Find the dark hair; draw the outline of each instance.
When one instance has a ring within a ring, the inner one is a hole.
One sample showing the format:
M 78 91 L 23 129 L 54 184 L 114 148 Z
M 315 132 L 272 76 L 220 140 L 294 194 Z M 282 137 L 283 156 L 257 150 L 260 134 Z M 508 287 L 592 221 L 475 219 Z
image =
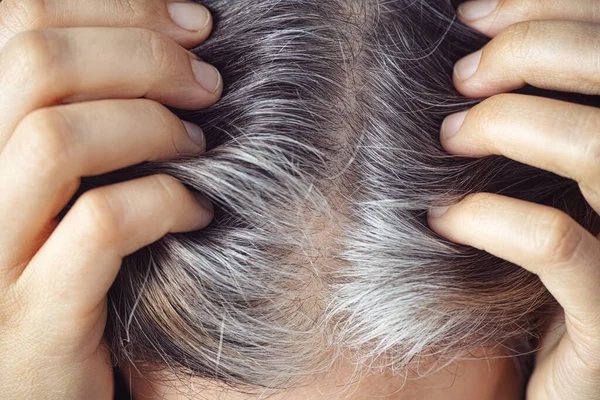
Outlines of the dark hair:
M 451 203 L 472 192 L 486 191 L 562 208 L 590 230 L 595 218 L 573 181 L 500 157 L 473 159 L 450 157 L 439 145 L 438 132 L 444 116 L 476 104 L 458 95 L 450 83 L 453 63 L 483 45 L 486 40 L 455 21 L 455 10 L 449 0 L 205 0 L 217 20 L 214 34 L 195 53 L 218 67 L 224 77 L 225 93 L 219 103 L 207 110 L 177 113 L 184 119 L 200 124 L 207 136 L 208 153 L 175 161 L 146 163 L 84 181 L 83 189 L 156 173 L 168 173 L 209 197 L 216 205 L 215 221 L 206 230 L 170 235 L 126 258 L 110 294 L 107 336 L 117 360 L 128 359 L 143 371 L 158 366 L 180 374 L 218 380 L 228 384 L 276 388 L 288 387 L 314 372 L 325 371 L 340 355 L 364 364 L 407 369 L 419 357 L 432 355 L 446 361 L 484 345 L 505 346 L 516 352 L 529 351 L 554 302 L 536 276 L 482 251 L 450 243 L 434 234 L 427 226 L 426 211 L 431 205 Z

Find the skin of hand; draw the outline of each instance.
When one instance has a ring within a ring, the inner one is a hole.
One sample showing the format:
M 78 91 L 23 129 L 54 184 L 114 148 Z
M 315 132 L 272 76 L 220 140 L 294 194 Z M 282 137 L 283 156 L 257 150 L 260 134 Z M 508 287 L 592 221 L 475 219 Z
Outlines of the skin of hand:
M 209 10 L 195 3 L 163 0 L 2 0 L 0 7 L 0 234 L 0 397 L 10 399 L 113 399 L 113 381 L 109 353 L 102 340 L 106 319 L 106 294 L 118 272 L 124 257 L 170 233 L 203 229 L 213 218 L 211 202 L 169 175 L 155 175 L 90 190 L 82 195 L 59 223 L 56 217 L 79 188 L 81 177 L 101 174 L 145 161 L 200 155 L 206 148 L 201 128 L 176 118 L 164 105 L 187 109 L 200 109 L 217 101 L 223 91 L 220 73 L 184 48 L 200 44 L 213 29 Z
M 592 208 L 600 213 L 600 109 L 532 96 L 506 93 L 529 84 L 540 88 L 596 95 L 600 94 L 600 9 L 597 0 L 479 0 L 463 3 L 457 12 L 462 22 L 493 38 L 483 49 L 460 60 L 455 66 L 454 81 L 457 90 L 469 97 L 487 97 L 484 101 L 470 110 L 449 116 L 441 127 L 441 143 L 448 152 L 457 156 L 478 157 L 501 155 L 575 180 Z M 562 332 L 554 330 L 544 338 L 543 349 L 537 355 L 535 369 L 527 389 L 527 400 L 600 400 L 600 241 L 565 213 L 552 208 L 494 194 L 478 193 L 467 197 L 456 205 L 429 210 L 429 225 L 439 234 L 455 242 L 472 246 L 514 263 L 537 275 L 562 307 Z

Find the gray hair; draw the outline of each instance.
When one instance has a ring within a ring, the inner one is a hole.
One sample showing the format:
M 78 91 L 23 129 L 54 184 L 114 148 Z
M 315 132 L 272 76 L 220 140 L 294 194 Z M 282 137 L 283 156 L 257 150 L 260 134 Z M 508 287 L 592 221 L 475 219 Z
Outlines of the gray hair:
M 165 162 L 144 163 L 109 174 L 84 179 L 83 189 L 156 173 L 168 173 L 210 198 L 216 205 L 215 220 L 206 230 L 170 235 L 126 258 L 110 294 L 107 335 L 116 360 L 130 360 L 143 371 L 166 367 L 182 376 L 196 376 L 239 387 L 288 388 L 314 373 L 328 370 L 339 357 L 352 359 L 357 365 L 406 369 L 424 356 L 446 361 L 482 346 L 504 346 L 517 352 L 530 350 L 554 302 L 537 278 L 518 267 L 481 251 L 447 242 L 428 229 L 425 213 L 430 206 L 451 203 L 472 192 L 488 191 L 561 208 L 589 228 L 595 220 L 574 182 L 500 157 L 461 159 L 447 155 L 439 145 L 438 130 L 444 116 L 476 104 L 458 95 L 450 81 L 454 61 L 484 44 L 486 40 L 456 22 L 451 0 L 205 0 L 217 21 L 213 36 L 195 52 L 221 70 L 227 88 L 219 103 L 207 110 L 177 113 L 204 128 L 209 149 L 204 155 Z

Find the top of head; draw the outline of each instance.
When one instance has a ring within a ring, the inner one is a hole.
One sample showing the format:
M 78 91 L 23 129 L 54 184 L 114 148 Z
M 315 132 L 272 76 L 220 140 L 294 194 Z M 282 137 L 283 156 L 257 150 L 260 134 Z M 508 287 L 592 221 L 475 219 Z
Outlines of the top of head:
M 412 362 L 424 356 L 452 356 L 487 345 L 503 344 L 520 351 L 543 321 L 543 314 L 553 302 L 536 277 L 513 265 L 476 250 L 450 244 L 433 234 L 426 225 L 428 206 L 484 190 L 565 208 L 587 221 L 586 206 L 572 182 L 499 157 L 476 160 L 448 157 L 437 140 L 442 117 L 471 103 L 452 90 L 451 69 L 457 58 L 480 47 L 484 40 L 455 22 L 451 1 L 269 0 L 204 0 L 215 16 L 216 27 L 212 37 L 196 51 L 220 69 L 226 85 L 222 100 L 211 109 L 179 115 L 204 127 L 209 151 L 200 157 L 145 164 L 86 180 L 91 186 L 161 172 L 168 173 L 210 197 L 216 204 L 215 222 L 203 231 L 171 235 L 127 258 L 110 296 L 108 333 L 118 357 L 129 359 L 142 368 L 166 363 L 177 372 L 240 385 L 286 387 L 315 372 L 328 369 L 339 355 L 370 365 L 410 368 Z

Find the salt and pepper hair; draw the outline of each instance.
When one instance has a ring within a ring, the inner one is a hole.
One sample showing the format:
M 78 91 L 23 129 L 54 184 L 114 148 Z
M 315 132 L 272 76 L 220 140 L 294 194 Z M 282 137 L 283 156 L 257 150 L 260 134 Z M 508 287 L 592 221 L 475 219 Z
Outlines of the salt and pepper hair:
M 217 23 L 212 37 L 195 52 L 220 69 L 226 90 L 219 103 L 207 110 L 177 113 L 184 119 L 201 125 L 209 145 L 205 155 L 164 162 L 146 163 L 84 181 L 82 189 L 156 173 L 168 173 L 210 198 L 217 208 L 211 227 L 192 233 L 172 234 L 126 258 L 110 296 L 107 334 L 116 359 L 133 361 L 142 371 L 165 367 L 181 376 L 200 377 L 239 387 L 282 389 L 299 384 L 310 374 L 327 371 L 337 359 L 349 359 L 361 366 L 388 367 L 401 372 L 424 356 L 446 361 L 484 345 L 502 346 L 515 351 L 527 350 L 555 303 L 536 277 L 518 267 L 478 250 L 450 243 L 433 233 L 426 224 L 426 211 L 431 205 L 449 204 L 469 193 L 483 191 L 499 193 L 564 209 L 589 229 L 595 220 L 574 182 L 500 157 L 473 159 L 450 157 L 440 146 L 438 132 L 444 116 L 475 104 L 458 95 L 450 83 L 453 63 L 483 45 L 485 40 L 456 21 L 453 4 L 446 0 L 205 0 Z

